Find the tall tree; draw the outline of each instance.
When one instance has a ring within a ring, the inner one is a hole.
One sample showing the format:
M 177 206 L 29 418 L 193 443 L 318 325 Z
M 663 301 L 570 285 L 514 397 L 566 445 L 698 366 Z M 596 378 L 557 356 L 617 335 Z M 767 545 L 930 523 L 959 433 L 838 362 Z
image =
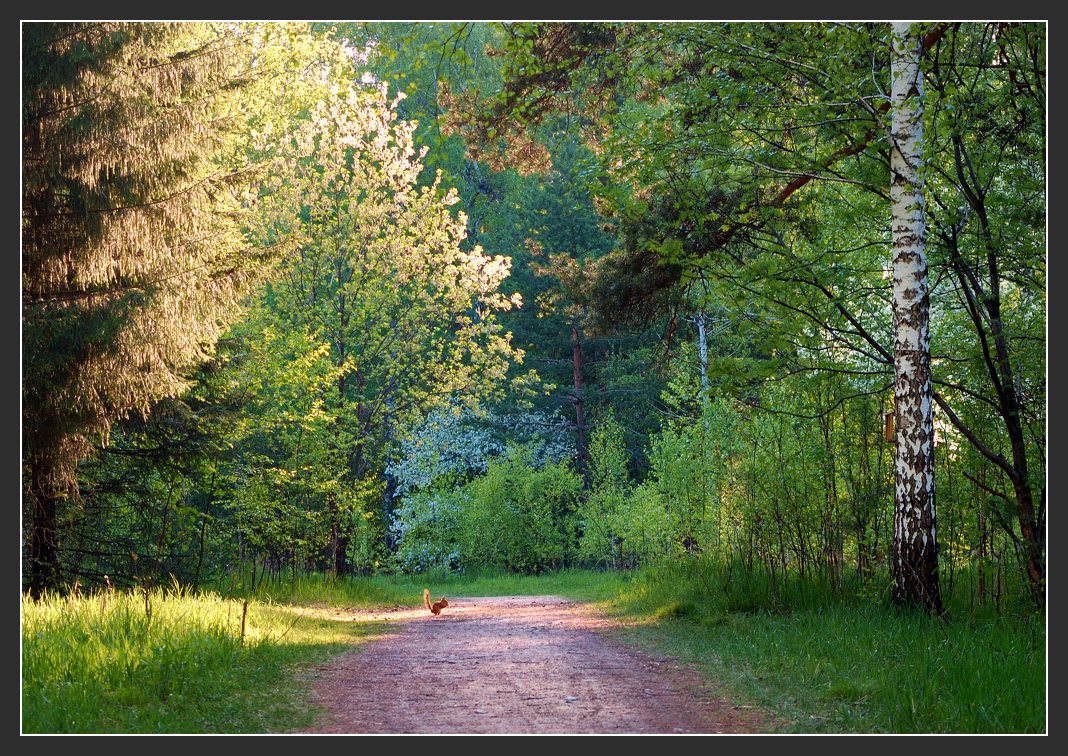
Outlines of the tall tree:
M 723 282 L 716 292 L 740 299 L 739 322 L 766 311 L 762 335 L 797 341 L 798 328 L 817 326 L 833 349 L 846 348 L 854 357 L 831 368 L 882 379 L 895 365 L 889 288 L 884 281 L 890 150 L 886 150 L 890 24 L 560 24 L 510 24 L 503 85 L 480 101 L 470 93 L 458 99 L 466 136 L 483 152 L 524 142 L 509 137 L 561 112 L 581 122 L 602 162 L 600 195 L 622 216 L 649 225 L 648 241 L 610 256 L 596 300 L 610 317 L 641 320 L 663 311 L 663 291 L 685 287 L 695 275 Z M 930 140 L 924 153 L 928 177 L 932 296 L 938 342 L 952 349 L 931 362 L 932 397 L 951 426 L 1004 476 L 993 485 L 983 476 L 970 476 L 979 490 L 1002 501 L 993 511 L 1019 551 L 1037 600 L 1044 592 L 1044 232 L 1045 33 L 1039 24 L 937 24 L 924 28 L 925 73 L 938 92 L 926 113 Z M 797 369 L 825 370 L 811 356 L 830 352 L 804 350 Z M 504 150 L 505 159 L 530 162 L 531 149 Z
M 1041 24 L 956 25 L 948 40 L 935 49 L 925 73 L 932 107 L 927 216 L 931 227 L 930 243 L 945 269 L 942 313 L 962 320 L 941 332 L 954 340 L 946 349 L 969 358 L 942 362 L 937 371 L 935 403 L 998 474 L 994 483 L 979 470 L 964 471 L 980 497 L 993 496 L 995 519 L 1018 547 L 1036 603 L 1045 602 L 1046 322 L 1045 152 L 1046 146 L 1045 33 Z M 980 394 L 969 389 L 986 386 Z
M 934 490 L 934 461 L 933 394 L 930 346 L 930 300 L 927 281 L 926 234 L 923 176 L 923 77 L 920 61 L 922 40 L 910 23 L 893 23 L 891 66 L 891 169 L 895 406 L 895 507 L 893 560 L 894 600 L 900 604 L 916 603 L 933 612 L 941 612 Z
M 22 43 L 23 254 L 22 263 L 24 487 L 28 520 L 30 588 L 36 594 L 61 582 L 55 516 L 62 501 L 76 494 L 76 467 L 95 442 L 105 441 L 111 423 L 185 388 L 182 370 L 206 356 L 248 289 L 258 257 L 239 231 L 246 178 L 218 159 L 233 148 L 229 138 L 240 119 L 233 105 L 252 66 L 250 39 L 225 24 L 99 23 L 24 23 Z
M 332 419 L 332 447 L 344 468 L 332 471 L 348 492 L 371 491 L 377 496 L 396 432 L 444 401 L 475 404 L 498 391 L 512 362 L 522 359 L 495 316 L 521 303 L 519 295 L 506 296 L 499 287 L 510 271 L 510 259 L 488 255 L 478 245 L 467 248 L 466 215 L 450 211 L 459 199 L 457 191 L 440 186 L 440 174 L 428 185 L 418 185 L 426 151 L 413 145 L 414 122 L 397 119 L 399 96 L 391 101 L 385 84 L 355 84 L 313 105 L 306 120 L 275 146 L 287 169 L 273 177 L 262 203 L 265 214 L 263 240 L 285 239 L 289 250 L 263 300 L 266 317 L 284 329 L 301 331 L 313 347 L 323 346 L 337 373 L 330 396 L 323 397 L 323 407 Z M 346 523 L 355 510 L 375 515 L 367 495 L 350 496 L 343 507 L 339 492 L 328 492 L 327 508 L 337 535 L 332 544 L 334 570 L 346 572 Z M 384 492 L 381 524 L 387 523 L 392 495 Z

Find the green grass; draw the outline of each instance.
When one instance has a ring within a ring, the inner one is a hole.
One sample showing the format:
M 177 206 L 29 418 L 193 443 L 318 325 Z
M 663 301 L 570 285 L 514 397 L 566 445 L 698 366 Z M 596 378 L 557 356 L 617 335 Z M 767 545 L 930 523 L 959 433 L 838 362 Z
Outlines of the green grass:
M 707 587 L 723 584 L 713 568 L 688 568 L 678 566 L 649 571 L 604 607 L 629 625 L 619 637 L 696 664 L 730 696 L 771 713 L 775 729 L 783 732 L 940 733 L 1033 733 L 1045 731 L 1045 630 L 1042 616 L 1030 613 L 949 616 L 948 621 L 898 610 L 868 599 L 840 599 L 810 587 L 803 600 L 797 586 L 792 600 L 774 610 L 768 607 L 732 608 L 739 600 L 728 591 L 709 593 Z
M 308 726 L 317 714 L 308 704 L 305 670 L 390 629 L 384 623 L 357 623 L 318 609 L 420 605 L 424 585 L 436 596 L 556 594 L 594 603 L 622 622 L 614 636 L 654 652 L 676 656 L 701 668 L 729 700 L 768 711 L 772 729 L 783 732 L 1026 733 L 1045 732 L 1045 629 L 1042 616 L 1025 610 L 968 612 L 959 600 L 948 621 L 897 611 L 858 589 L 836 594 L 826 587 L 788 583 L 772 589 L 759 575 L 725 574 L 713 566 L 681 561 L 668 567 L 627 574 L 572 571 L 530 576 L 491 572 L 464 576 L 384 576 L 342 579 L 318 576 L 262 580 L 250 600 L 245 642 L 240 639 L 242 600 L 222 597 L 241 587 L 240 580 L 219 592 L 152 591 L 150 619 L 140 592 L 23 602 L 23 732 L 280 732 Z
M 564 570 L 538 575 L 523 575 L 494 570 L 481 570 L 462 575 L 447 574 L 413 575 L 384 575 L 338 579 L 322 575 L 303 575 L 294 580 L 286 576 L 261 581 L 257 586 L 256 595 L 267 600 L 301 604 L 322 603 L 338 606 L 421 606 L 424 586 L 435 596 L 478 596 L 556 594 L 582 601 L 605 601 L 615 596 L 631 582 L 632 575 L 628 573 L 596 572 L 585 570 Z
M 22 732 L 27 733 L 240 733 L 284 731 L 312 724 L 316 712 L 307 705 L 307 685 L 292 684 L 301 671 L 385 630 L 383 623 L 357 623 L 321 618 L 298 607 L 249 601 L 244 643 L 241 638 L 242 600 L 176 590 L 150 592 L 151 617 L 147 616 L 143 594 L 119 592 L 74 599 L 51 597 L 38 601 L 22 600 Z

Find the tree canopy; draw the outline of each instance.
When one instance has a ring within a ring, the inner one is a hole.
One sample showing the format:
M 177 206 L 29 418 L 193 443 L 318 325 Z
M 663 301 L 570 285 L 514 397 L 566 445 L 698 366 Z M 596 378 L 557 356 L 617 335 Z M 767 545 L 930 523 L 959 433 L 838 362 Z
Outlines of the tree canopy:
M 71 574 L 93 580 L 207 579 L 251 562 L 262 571 L 457 571 L 482 565 L 533 572 L 574 564 L 619 570 L 676 559 L 717 559 L 732 574 L 760 575 L 773 597 L 788 580 L 809 580 L 940 609 L 958 574 L 974 574 L 978 602 L 1000 594 L 1003 568 L 1016 563 L 1028 599 L 1042 606 L 1046 579 L 1046 31 L 1042 23 L 926 22 L 898 28 L 884 22 L 158 23 L 24 23 L 23 28 L 23 490 L 28 589 L 59 588 Z

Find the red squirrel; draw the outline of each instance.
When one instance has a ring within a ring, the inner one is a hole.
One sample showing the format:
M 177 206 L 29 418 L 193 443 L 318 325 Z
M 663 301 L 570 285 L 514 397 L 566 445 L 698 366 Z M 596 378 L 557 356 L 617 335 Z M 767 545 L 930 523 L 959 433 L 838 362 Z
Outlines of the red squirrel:
M 424 589 L 424 601 L 427 608 L 435 615 L 439 615 L 442 609 L 448 606 L 448 601 L 444 596 L 437 602 L 431 603 L 430 598 L 430 593 L 428 589 Z

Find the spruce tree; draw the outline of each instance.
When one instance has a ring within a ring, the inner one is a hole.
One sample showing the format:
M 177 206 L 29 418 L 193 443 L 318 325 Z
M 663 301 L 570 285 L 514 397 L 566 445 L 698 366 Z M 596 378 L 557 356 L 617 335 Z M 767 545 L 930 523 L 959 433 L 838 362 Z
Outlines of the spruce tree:
M 255 258 L 241 232 L 242 188 L 248 177 L 222 157 L 235 154 L 231 137 L 237 111 L 232 107 L 248 77 L 248 41 L 235 26 L 195 23 L 27 23 L 22 25 L 22 298 L 23 380 L 22 413 L 24 515 L 30 590 L 35 594 L 62 583 L 56 517 L 77 495 L 77 463 L 107 439 L 110 424 L 135 412 L 146 413 L 152 401 L 179 393 L 185 385 L 183 371 L 209 353 L 223 328 L 230 322 L 252 278 Z

